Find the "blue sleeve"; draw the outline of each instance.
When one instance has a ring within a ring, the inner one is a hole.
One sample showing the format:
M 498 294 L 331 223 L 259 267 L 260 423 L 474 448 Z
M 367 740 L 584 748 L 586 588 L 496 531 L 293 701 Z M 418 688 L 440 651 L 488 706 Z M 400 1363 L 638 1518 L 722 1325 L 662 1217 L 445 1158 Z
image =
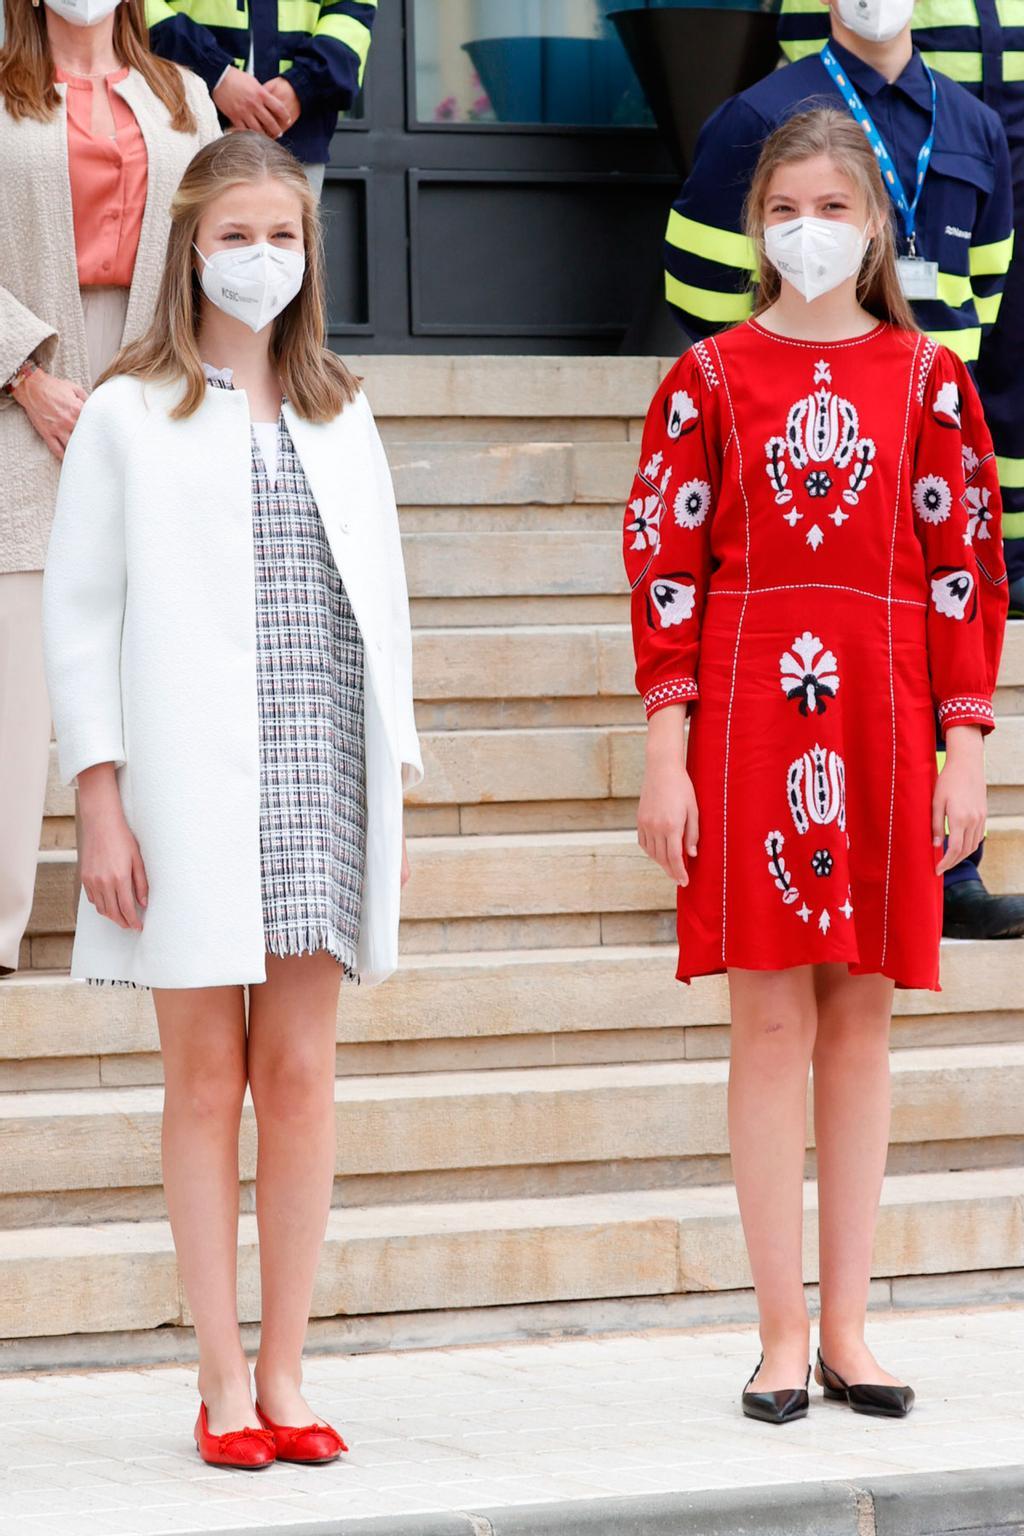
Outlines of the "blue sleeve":
M 202 78 L 211 94 L 227 67 L 234 62 L 230 54 L 220 46 L 207 28 L 195 22 L 185 14 L 175 11 L 162 0 L 146 0 L 145 15 L 149 31 L 149 45 L 155 54 L 189 68 Z
M 1012 175 L 1008 146 L 1002 123 L 997 120 L 992 123 L 993 188 L 980 204 L 977 217 L 971 233 L 970 260 L 971 285 L 983 336 L 989 332 L 997 319 L 1013 249 L 1014 216 Z
M 321 6 L 316 26 L 309 38 L 294 45 L 290 44 L 293 62 L 285 77 L 295 90 L 304 111 L 314 107 L 344 110 L 351 106 L 361 87 L 376 11 L 377 0 L 326 0 Z
M 743 205 L 762 145 L 771 128 L 739 95 L 724 104 L 705 124 L 698 139 L 693 168 L 670 214 L 665 239 L 666 297 L 683 327 L 692 337 L 702 337 L 747 318 L 751 310 L 750 284 L 755 268 L 753 250 L 742 230 Z

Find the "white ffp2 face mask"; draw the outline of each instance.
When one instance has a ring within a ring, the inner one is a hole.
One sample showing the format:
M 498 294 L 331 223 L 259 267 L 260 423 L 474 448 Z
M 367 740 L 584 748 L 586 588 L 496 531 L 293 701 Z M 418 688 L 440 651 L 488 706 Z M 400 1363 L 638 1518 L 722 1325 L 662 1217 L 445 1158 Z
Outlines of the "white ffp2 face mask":
M 48 8 L 71 24 L 82 27 L 88 27 L 100 22 L 115 11 L 121 0 L 45 0 Z
M 851 30 L 866 40 L 882 42 L 889 41 L 898 35 L 910 21 L 915 0 L 838 0 L 838 18 Z
M 859 271 L 867 243 L 866 232 L 847 222 L 804 217 L 765 227 L 764 238 L 767 259 L 809 302 L 834 288 Z
M 301 287 L 305 269 L 305 258 L 303 252 L 276 247 L 264 242 L 247 246 L 237 246 L 221 249 L 208 258 L 194 245 L 203 263 L 200 279 L 204 292 L 215 306 L 246 324 L 257 333 L 273 320 L 297 295 Z

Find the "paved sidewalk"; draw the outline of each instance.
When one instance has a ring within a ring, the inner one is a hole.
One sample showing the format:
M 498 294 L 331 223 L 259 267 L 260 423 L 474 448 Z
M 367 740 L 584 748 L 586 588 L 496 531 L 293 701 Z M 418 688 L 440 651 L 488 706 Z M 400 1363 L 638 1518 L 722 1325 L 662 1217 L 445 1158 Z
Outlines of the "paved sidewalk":
M 650 1333 L 454 1349 L 311 1358 L 307 1365 L 307 1393 L 319 1412 L 339 1425 L 352 1447 L 351 1455 L 324 1469 L 278 1465 L 259 1475 L 218 1471 L 201 1463 L 190 1440 L 197 1400 L 191 1367 L 0 1377 L 0 1536 L 155 1536 L 159 1533 L 265 1531 L 357 1533 L 353 1522 L 375 1518 L 380 1536 L 504 1536 L 505 1531 L 718 1532 L 946 1531 L 954 1526 L 866 1523 L 860 1485 L 899 1492 L 892 1508 L 910 1509 L 903 1482 L 952 1512 L 960 1487 L 1024 1490 L 1024 1307 L 873 1315 L 868 1336 L 881 1359 L 915 1385 L 919 1404 L 906 1422 L 861 1418 L 813 1393 L 809 1419 L 781 1430 L 745 1421 L 737 1396 L 757 1357 L 756 1339 L 749 1328 Z M 745 1497 L 749 1508 L 779 1511 L 778 1523 L 731 1524 Z M 995 1531 L 998 1522 L 987 1512 L 961 1524 Z

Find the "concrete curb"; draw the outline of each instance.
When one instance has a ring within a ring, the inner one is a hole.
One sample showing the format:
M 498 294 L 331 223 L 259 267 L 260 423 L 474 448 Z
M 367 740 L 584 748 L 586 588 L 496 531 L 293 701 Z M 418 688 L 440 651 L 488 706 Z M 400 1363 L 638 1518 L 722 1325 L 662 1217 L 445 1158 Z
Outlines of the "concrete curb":
M 273 1526 L 232 1528 L 234 1536 L 1024 1536 L 1024 1464 L 1020 1466 L 868 1478 L 854 1482 L 831 1481 L 559 1502 L 466 1512 L 458 1511 L 348 1520 L 344 1518 Z M 198 1530 L 181 1536 L 202 1536 Z

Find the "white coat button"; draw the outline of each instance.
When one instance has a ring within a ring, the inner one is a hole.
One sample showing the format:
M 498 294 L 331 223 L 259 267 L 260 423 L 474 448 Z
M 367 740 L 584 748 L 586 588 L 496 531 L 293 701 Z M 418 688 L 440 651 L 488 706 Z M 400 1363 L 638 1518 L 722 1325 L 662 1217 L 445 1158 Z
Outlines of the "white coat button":
M 350 524 L 346 521 L 341 521 L 339 524 L 339 528 L 342 533 L 348 533 Z

